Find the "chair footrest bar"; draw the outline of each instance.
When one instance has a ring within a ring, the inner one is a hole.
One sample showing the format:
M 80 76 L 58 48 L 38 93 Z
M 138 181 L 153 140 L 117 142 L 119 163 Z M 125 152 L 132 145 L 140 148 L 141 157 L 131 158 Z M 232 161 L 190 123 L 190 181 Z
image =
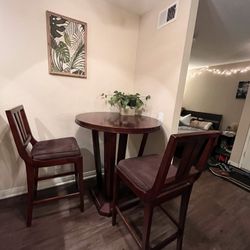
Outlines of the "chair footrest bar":
M 59 174 L 47 176 L 39 177 L 36 179 L 39 181 L 45 180 L 53 178 L 61 177 L 69 175 L 71 175 L 75 174 L 75 171 L 69 171 L 71 172 L 67 172 Z
M 140 199 L 138 198 L 134 198 L 132 199 L 131 199 L 120 204 L 119 205 L 120 210 L 123 211 L 132 207 L 136 205 L 140 202 Z
M 161 209 L 168 217 L 177 227 L 179 230 L 179 225 L 175 218 L 171 215 L 170 215 L 168 211 L 160 205 L 159 204 L 159 208 L 161 208 Z
M 37 205 L 53 201 L 59 200 L 65 198 L 70 198 L 78 196 L 80 193 L 81 192 L 76 192 L 74 193 L 73 193 L 65 195 L 58 196 L 49 198 L 42 199 L 33 201 L 33 204 L 36 205 Z
M 118 207 L 117 205 L 116 207 L 117 213 L 119 214 L 125 224 L 127 228 L 131 234 L 132 236 L 135 240 L 139 247 L 142 248 L 142 242 L 137 235 L 131 226 L 126 220 Z
M 175 233 L 166 239 L 161 242 L 157 245 L 150 249 L 154 250 L 158 250 L 161 249 L 165 246 L 168 245 L 168 244 L 176 239 L 178 235 L 178 232 Z

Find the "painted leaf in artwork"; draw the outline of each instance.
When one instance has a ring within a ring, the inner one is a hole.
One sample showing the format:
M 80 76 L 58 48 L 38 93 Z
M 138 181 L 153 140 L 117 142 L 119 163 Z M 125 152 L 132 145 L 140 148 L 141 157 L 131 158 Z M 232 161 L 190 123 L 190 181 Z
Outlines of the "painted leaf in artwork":
M 81 25 L 76 23 L 70 22 L 67 26 L 65 30 L 65 34 L 64 38 L 66 43 L 66 40 L 70 40 L 70 43 L 67 41 L 68 46 L 70 44 L 69 48 L 70 54 L 70 61 L 68 64 L 69 69 L 70 67 L 70 72 L 74 74 L 78 74 L 83 75 L 84 73 L 84 65 L 85 67 L 84 56 L 85 52 L 84 51 L 85 47 L 84 42 L 84 27 Z
M 66 64 L 65 66 L 67 67 L 64 67 L 63 72 L 70 73 L 70 69 Z
M 75 52 L 81 43 L 83 43 L 84 31 L 83 26 L 76 23 L 70 22 L 67 26 L 65 30 L 65 34 L 66 34 L 70 41 L 70 50 Z
M 68 33 L 65 32 L 64 35 L 64 40 L 66 44 L 70 47 L 71 45 L 71 41 L 69 36 Z
M 70 65 L 71 70 L 72 68 L 72 72 L 76 72 L 77 70 L 77 72 L 82 71 L 83 73 L 84 69 L 84 46 L 81 42 L 79 45 L 79 46 L 71 58 Z
M 51 52 L 51 56 L 52 62 L 51 60 L 52 71 L 55 72 L 62 72 L 63 70 L 63 63 L 60 59 L 59 61 L 59 57 L 55 50 L 52 47 Z
M 51 48 L 56 49 L 58 45 L 57 44 L 56 40 L 51 36 L 50 39 L 51 37 Z
M 52 15 L 51 15 L 49 19 L 50 25 L 50 32 L 53 38 L 61 37 L 62 35 L 61 33 L 65 31 L 65 25 L 67 22 L 68 21 L 58 16 Z
M 64 42 L 60 41 L 58 45 L 55 50 L 58 57 L 60 61 L 64 62 L 65 63 L 69 62 L 70 60 L 70 55 L 69 50 L 67 46 Z

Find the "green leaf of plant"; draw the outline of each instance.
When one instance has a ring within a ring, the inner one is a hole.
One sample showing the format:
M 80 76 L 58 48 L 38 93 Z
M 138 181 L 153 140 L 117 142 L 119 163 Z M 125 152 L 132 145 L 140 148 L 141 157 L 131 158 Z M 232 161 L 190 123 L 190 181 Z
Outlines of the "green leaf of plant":
M 126 107 L 134 108 L 137 110 L 141 108 L 144 104 L 141 97 L 139 93 L 133 94 L 126 94 L 122 92 L 116 90 L 112 93 L 114 94 L 109 98 L 108 103 L 112 106 L 117 106 L 121 108 L 128 108 Z M 148 100 L 149 98 L 150 100 L 150 95 L 147 96 L 142 99 Z M 103 92 L 102 97 L 104 94 L 106 99 L 107 98 L 107 94 L 106 96 Z

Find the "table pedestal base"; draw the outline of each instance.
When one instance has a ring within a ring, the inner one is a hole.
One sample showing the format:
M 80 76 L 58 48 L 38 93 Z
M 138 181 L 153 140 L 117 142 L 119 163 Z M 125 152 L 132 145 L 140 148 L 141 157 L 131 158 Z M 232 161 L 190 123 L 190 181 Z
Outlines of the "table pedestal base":
M 90 190 L 90 193 L 93 199 L 95 205 L 100 215 L 110 217 L 112 215 L 112 211 L 111 209 L 112 203 L 107 201 L 103 196 L 103 194 L 96 188 L 94 188 Z
M 103 216 L 110 217 L 112 214 L 112 202 L 108 202 L 104 197 L 102 193 L 96 188 L 94 188 L 90 190 L 90 193 L 93 199 L 95 205 L 97 209 L 99 214 Z M 130 208 L 136 205 L 140 202 L 139 198 L 136 197 L 130 193 L 129 196 L 127 191 L 123 190 L 124 191 L 125 191 L 127 198 L 122 198 L 119 202 L 120 205 L 119 206 L 122 211 Z

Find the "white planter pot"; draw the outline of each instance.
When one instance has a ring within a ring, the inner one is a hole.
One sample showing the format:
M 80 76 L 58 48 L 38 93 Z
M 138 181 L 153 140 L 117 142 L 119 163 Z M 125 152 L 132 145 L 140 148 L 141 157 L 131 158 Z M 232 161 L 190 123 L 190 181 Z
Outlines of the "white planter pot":
M 135 109 L 127 108 L 126 109 L 122 108 L 120 109 L 120 113 L 121 115 L 134 116 L 135 114 Z

